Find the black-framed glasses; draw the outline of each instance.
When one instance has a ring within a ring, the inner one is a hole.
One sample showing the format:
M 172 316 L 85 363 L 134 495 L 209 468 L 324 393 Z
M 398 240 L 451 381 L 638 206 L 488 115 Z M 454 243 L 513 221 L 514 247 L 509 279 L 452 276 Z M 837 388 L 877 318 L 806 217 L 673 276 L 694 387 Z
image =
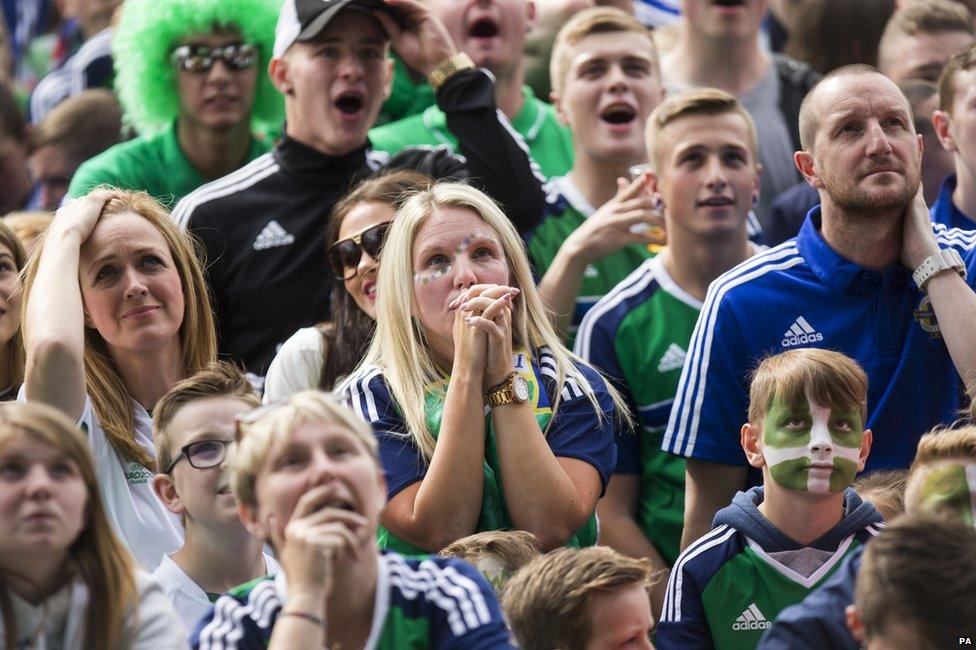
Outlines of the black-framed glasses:
M 388 221 L 368 228 L 353 236 L 336 242 L 327 250 L 327 260 L 331 271 L 335 279 L 342 281 L 354 277 L 358 271 L 358 267 L 363 251 L 375 259 L 379 258 L 386 235 L 392 222 Z
M 245 43 L 236 43 L 220 47 L 212 47 L 200 45 L 183 45 L 175 48 L 172 53 L 171 58 L 172 63 L 179 69 L 191 73 L 205 73 L 210 71 L 217 60 L 223 61 L 231 70 L 244 70 L 254 65 L 258 57 L 258 49 L 256 45 Z
M 236 443 L 235 441 L 213 440 L 201 440 L 186 445 L 182 447 L 179 454 L 163 472 L 169 474 L 178 462 L 185 457 L 191 466 L 197 469 L 207 469 L 219 466 L 225 459 L 228 446 Z

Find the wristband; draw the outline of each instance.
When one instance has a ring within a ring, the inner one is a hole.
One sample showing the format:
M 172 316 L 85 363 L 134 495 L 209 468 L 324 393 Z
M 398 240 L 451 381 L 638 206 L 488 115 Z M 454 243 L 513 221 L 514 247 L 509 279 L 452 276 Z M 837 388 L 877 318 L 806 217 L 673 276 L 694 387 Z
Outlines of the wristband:
M 324 633 L 327 632 L 328 627 L 325 619 L 309 612 L 299 611 L 283 611 L 279 614 L 279 618 L 284 617 L 294 617 L 306 620 L 320 627 Z
M 448 78 L 461 71 L 475 68 L 475 64 L 466 53 L 461 52 L 441 62 L 428 76 L 428 82 L 432 89 L 436 92 Z
M 966 266 L 959 253 L 953 248 L 941 250 L 925 259 L 913 272 L 913 280 L 921 291 L 925 291 L 925 287 L 930 279 L 937 274 L 949 270 L 957 271 L 965 280 L 966 276 Z

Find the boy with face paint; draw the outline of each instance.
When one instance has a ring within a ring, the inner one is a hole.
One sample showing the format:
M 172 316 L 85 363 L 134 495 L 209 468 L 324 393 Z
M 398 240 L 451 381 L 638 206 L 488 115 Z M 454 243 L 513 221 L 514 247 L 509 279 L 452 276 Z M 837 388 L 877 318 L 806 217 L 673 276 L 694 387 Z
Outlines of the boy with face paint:
M 847 556 L 877 534 L 882 517 L 871 503 L 863 502 L 849 486 L 864 466 L 872 441 L 871 431 L 863 429 L 867 397 L 867 376 L 855 362 L 838 352 L 810 348 L 791 350 L 763 360 L 755 371 L 750 388 L 749 422 L 742 426 L 741 443 L 751 466 L 762 469 L 763 485 L 737 494 L 731 505 L 717 512 L 711 532 L 692 544 L 679 556 L 671 575 L 656 639 L 659 648 L 754 648 L 780 611 L 798 602 L 832 575 Z
M 904 501 L 906 514 L 929 513 L 973 526 L 976 515 L 976 426 L 967 426 L 956 429 L 938 429 L 922 436 L 908 475 Z M 800 603 L 785 610 L 777 619 L 774 626 L 763 638 L 759 647 L 765 650 L 816 650 L 827 647 L 838 650 L 855 650 L 863 646 L 853 634 L 858 625 L 851 627 L 845 619 L 851 618 L 847 611 L 855 601 L 855 594 L 864 548 L 856 549 L 832 577 Z

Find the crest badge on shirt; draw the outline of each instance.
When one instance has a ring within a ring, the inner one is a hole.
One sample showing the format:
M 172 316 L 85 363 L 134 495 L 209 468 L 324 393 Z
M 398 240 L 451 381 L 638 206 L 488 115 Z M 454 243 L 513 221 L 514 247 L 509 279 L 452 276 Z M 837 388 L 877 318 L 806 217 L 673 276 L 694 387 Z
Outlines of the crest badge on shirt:
M 942 339 L 942 333 L 928 295 L 924 295 L 917 308 L 913 311 L 914 317 L 924 331 L 928 333 L 932 339 Z

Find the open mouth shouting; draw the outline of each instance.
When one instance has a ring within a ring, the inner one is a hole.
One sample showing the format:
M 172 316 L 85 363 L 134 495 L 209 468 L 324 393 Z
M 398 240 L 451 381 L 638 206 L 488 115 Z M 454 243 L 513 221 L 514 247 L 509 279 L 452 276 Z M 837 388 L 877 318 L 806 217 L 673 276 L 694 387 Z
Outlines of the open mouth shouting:
M 483 17 L 476 20 L 470 25 L 468 33 L 471 38 L 478 39 L 488 39 L 493 38 L 499 35 L 499 27 L 496 21 L 489 17 Z
M 348 90 L 340 93 L 333 104 L 342 116 L 353 120 L 361 118 L 364 111 L 365 103 L 365 97 L 363 92 L 355 90 Z
M 617 102 L 606 106 L 600 111 L 599 116 L 601 121 L 613 130 L 628 130 L 635 123 L 637 116 L 637 110 L 630 104 L 622 102 Z
M 725 7 L 730 7 L 745 6 L 745 0 L 713 0 L 713 4 L 718 6 Z

